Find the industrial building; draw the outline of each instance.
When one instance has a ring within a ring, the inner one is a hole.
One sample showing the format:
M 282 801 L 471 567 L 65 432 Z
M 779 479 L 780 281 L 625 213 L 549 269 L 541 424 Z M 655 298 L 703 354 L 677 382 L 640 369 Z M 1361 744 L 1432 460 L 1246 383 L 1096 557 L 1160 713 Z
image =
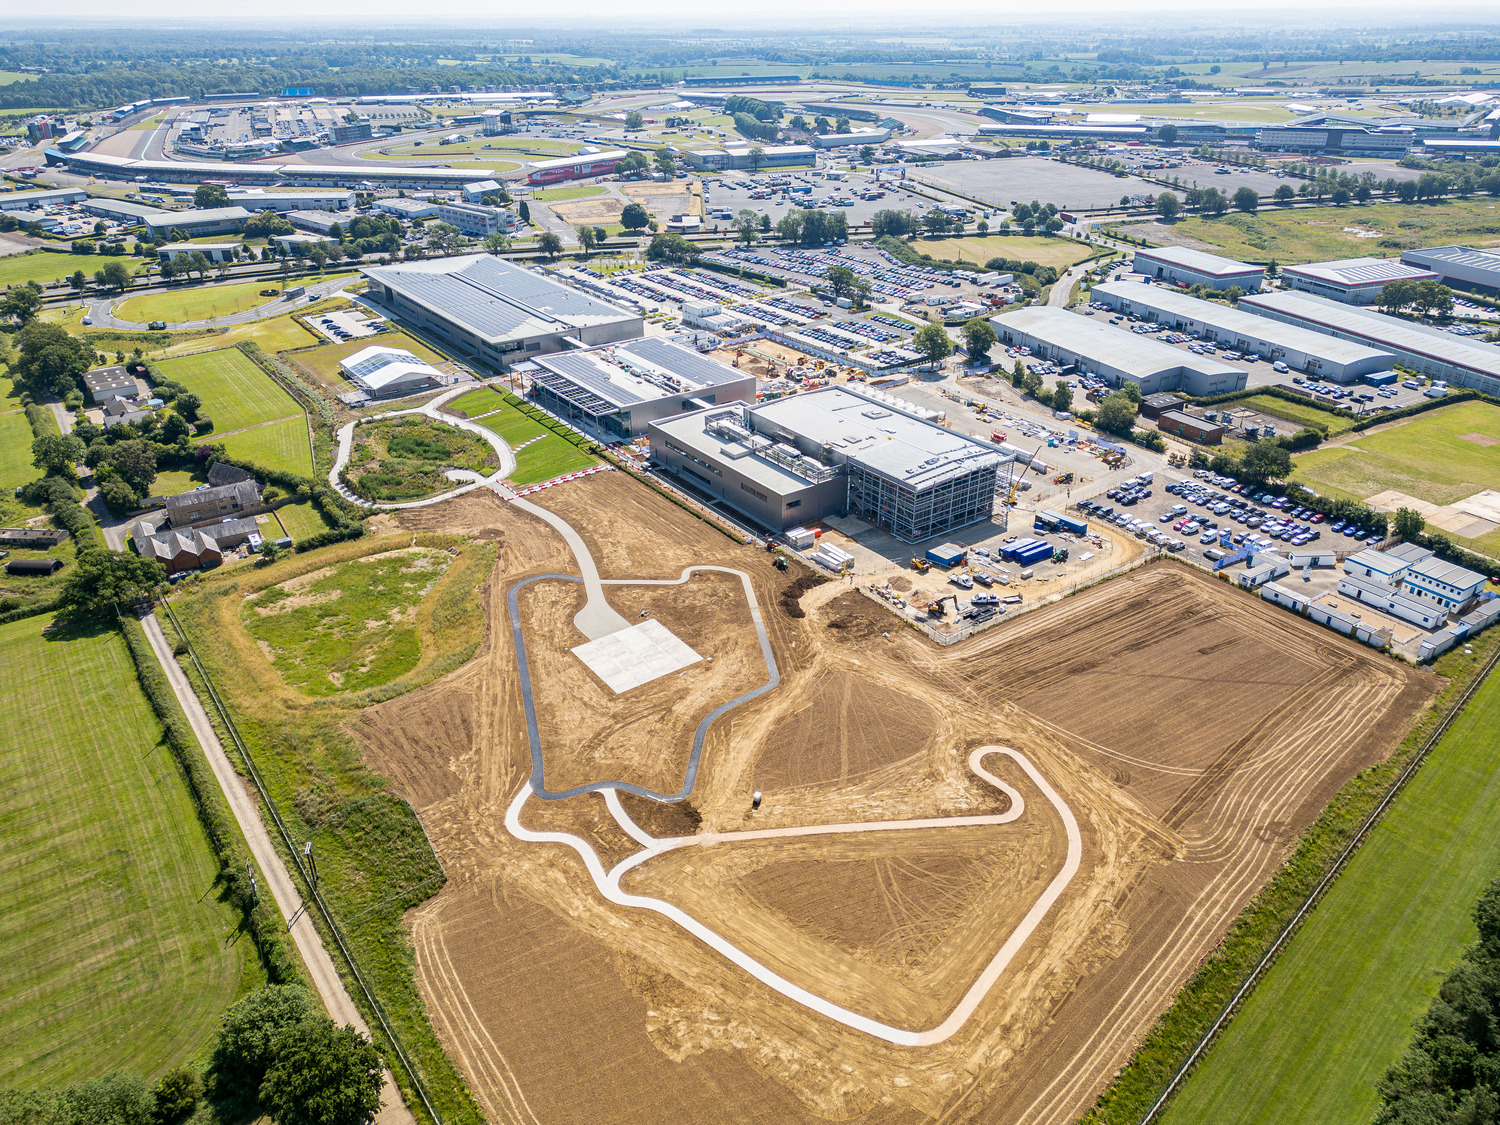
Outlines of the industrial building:
M 54 190 L 14 193 L 0 196 L 0 211 L 11 211 L 24 209 L 53 207 L 82 202 L 88 198 L 86 190 L 80 189 L 56 189 Z
M 833 387 L 764 403 L 707 409 L 649 424 L 653 458 L 670 472 L 749 517 L 760 526 L 778 531 L 833 515 L 846 514 L 882 528 L 904 542 L 917 543 L 992 517 L 1000 456 L 988 444 L 937 425 L 921 409 L 878 393 L 852 386 Z
M 346 190 L 304 191 L 293 192 L 254 190 L 228 191 L 230 204 L 240 206 L 254 213 L 270 210 L 280 213 L 295 211 L 348 211 L 355 206 L 355 192 Z
M 1281 361 L 1290 368 L 1324 379 L 1344 383 L 1392 371 L 1396 358 L 1394 354 L 1291 325 L 1284 324 L 1160 286 L 1123 282 L 1111 282 L 1094 287 L 1092 298 L 1122 313 L 1133 314 L 1183 332 L 1189 332 L 1246 354 L 1255 354 L 1268 362 Z
M 687 150 L 681 153 L 682 158 L 697 170 L 724 170 L 747 169 L 753 164 L 749 149 L 757 147 L 761 148 L 760 159 L 762 167 L 811 166 L 816 165 L 816 150 L 808 145 L 772 145 L 750 146 L 731 145 L 723 148 L 711 148 Z
M 524 358 L 638 338 L 643 334 L 643 317 L 639 311 L 626 311 L 532 271 L 490 255 L 480 254 L 364 269 L 371 284 L 366 297 L 384 306 L 399 318 L 440 337 L 452 347 L 497 370 Z
M 133 225 L 144 223 L 147 219 L 171 213 L 162 208 L 126 200 L 120 200 L 104 197 L 90 197 L 81 203 L 81 208 L 85 213 L 120 223 Z
M 1032 355 L 1103 377 L 1116 386 L 1132 381 L 1144 395 L 1176 390 L 1197 398 L 1242 389 L 1247 385 L 1246 369 L 1177 348 L 1055 307 L 1027 307 L 990 318 L 1001 343 L 1009 347 L 1028 347 Z
M 295 227 L 328 237 L 334 225 L 341 226 L 349 221 L 350 217 L 337 212 L 323 211 L 291 211 L 283 216 Z
M 1402 262 L 1414 267 L 1429 270 L 1437 274 L 1443 282 L 1462 286 L 1467 288 L 1500 291 L 1500 252 L 1459 246 L 1449 246 L 1407 251 L 1401 255 Z
M 1159 280 L 1188 287 L 1203 285 L 1220 290 L 1236 286 L 1248 292 L 1259 291 L 1264 274 L 1263 268 L 1224 257 L 1188 248 L 1170 246 L 1136 250 L 1132 267 L 1134 272 Z
M 613 172 L 617 164 L 629 154 L 626 149 L 615 149 L 589 154 L 581 154 L 530 163 L 526 178 L 527 184 L 544 185 L 575 179 L 609 174 Z
M 1500 349 L 1369 309 L 1299 292 L 1279 292 L 1244 296 L 1237 305 L 1242 310 L 1394 354 L 1399 364 L 1425 376 L 1494 395 L 1500 394 Z
M 885 128 L 864 128 L 841 133 L 831 133 L 813 136 L 813 143 L 818 148 L 856 147 L 881 144 L 890 139 L 891 131 Z
M 753 376 L 665 339 L 650 337 L 598 350 L 566 352 L 534 360 L 539 370 L 532 374 L 530 396 L 552 413 L 594 430 L 607 439 L 627 440 L 645 433 L 650 423 L 688 412 L 735 402 L 755 402 L 756 380 Z
M 113 156 L 91 151 L 67 153 L 55 147 L 47 149 L 45 155 L 48 165 L 65 167 L 76 174 L 126 182 L 199 183 L 206 179 L 266 186 L 332 187 L 377 188 L 457 188 L 472 180 L 473 168 L 424 168 L 371 164 L 367 166 L 317 165 L 267 160 L 241 164 L 201 161 L 141 160 Z
M 1344 155 L 1400 157 L 1414 145 L 1415 138 L 1410 130 L 1383 131 L 1356 126 L 1344 127 L 1309 127 L 1290 125 L 1260 127 L 1252 144 L 1257 149 L 1286 152 L 1331 152 Z
M 1202 444 L 1221 444 L 1225 433 L 1224 427 L 1201 418 L 1192 416 L 1177 410 L 1162 411 L 1158 418 L 1158 428 L 1161 432 L 1172 434 Z
M 492 179 L 487 179 L 480 181 L 463 185 L 461 190 L 465 202 L 476 204 L 482 203 L 486 195 L 501 195 L 505 190 L 500 183 Z
M 772 74 L 724 76 L 707 76 L 685 77 L 681 83 L 686 87 L 737 87 L 741 86 L 795 84 L 802 82 L 800 74 L 788 73 L 786 74 Z
M 114 398 L 134 398 L 139 392 L 139 385 L 135 377 L 128 374 L 122 365 L 113 365 L 87 372 L 83 377 L 83 381 L 93 403 L 98 405 Z
M 1343 260 L 1287 266 L 1281 270 L 1285 287 L 1311 293 L 1350 304 L 1365 305 L 1376 303 L 1384 284 L 1393 281 L 1435 281 L 1439 275 L 1430 270 L 1404 264 L 1401 260 L 1363 257 Z
M 190 258 L 194 252 L 201 253 L 212 263 L 232 262 L 236 260 L 235 254 L 242 244 L 234 242 L 212 243 L 201 243 L 182 242 L 157 245 L 158 260 L 166 261 L 182 258 Z
M 188 238 L 227 233 L 236 233 L 242 230 L 251 217 L 251 212 L 240 206 L 225 207 L 167 212 L 145 218 L 144 223 L 154 242 L 164 239 L 173 232 L 179 231 Z
M 438 386 L 442 383 L 440 372 L 408 350 L 374 345 L 354 353 L 340 361 L 340 367 L 350 381 L 373 397 L 392 397 Z

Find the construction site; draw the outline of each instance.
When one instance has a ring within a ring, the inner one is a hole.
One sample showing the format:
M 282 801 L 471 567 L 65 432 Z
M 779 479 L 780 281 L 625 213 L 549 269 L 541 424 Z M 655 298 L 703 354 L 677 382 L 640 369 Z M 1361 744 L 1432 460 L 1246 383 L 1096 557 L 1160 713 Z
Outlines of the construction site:
M 620 472 L 606 472 L 508 503 L 487 492 L 377 517 L 390 531 L 455 533 L 495 543 L 496 564 L 483 593 L 489 627 L 477 657 L 426 689 L 366 708 L 356 732 L 367 766 L 413 803 L 449 875 L 442 893 L 407 915 L 420 984 L 433 1023 L 490 1120 L 500 1122 L 1073 1122 L 1090 1104 L 1341 784 L 1391 751 L 1441 683 L 1168 558 L 1137 568 L 944 648 L 865 593 L 740 542 Z M 1133 545 L 1109 537 L 1111 566 Z

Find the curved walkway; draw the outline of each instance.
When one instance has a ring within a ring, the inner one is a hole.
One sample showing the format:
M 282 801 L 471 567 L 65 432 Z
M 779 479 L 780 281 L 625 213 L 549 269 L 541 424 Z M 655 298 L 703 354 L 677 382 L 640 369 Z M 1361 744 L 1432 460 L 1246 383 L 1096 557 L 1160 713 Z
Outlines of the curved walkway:
M 602 896 L 617 905 L 650 910 L 671 919 L 735 965 L 783 995 L 828 1018 L 897 1046 L 918 1047 L 941 1043 L 957 1032 L 975 1011 L 1072 880 L 1081 863 L 1081 834 L 1070 808 L 1024 755 L 1008 747 L 989 746 L 976 749 L 969 757 L 970 769 L 1011 798 L 1011 807 L 1002 814 L 899 821 L 835 824 L 657 839 L 644 832 L 625 814 L 612 785 L 605 790 L 606 802 L 616 823 L 644 848 L 607 871 L 587 841 L 565 832 L 536 832 L 521 825 L 520 812 L 533 793 L 530 781 L 524 784 L 506 811 L 506 828 L 519 839 L 530 842 L 563 844 L 578 852 Z M 663 900 L 622 892 L 619 883 L 625 874 L 658 855 L 681 848 L 744 840 L 1006 824 L 1022 816 L 1026 805 L 1019 792 L 979 765 L 982 759 L 997 752 L 1013 759 L 1055 808 L 1063 822 L 1067 837 L 1067 856 L 1063 866 L 944 1021 L 931 1028 L 914 1031 L 885 1024 L 831 1002 L 785 979 L 679 908 Z
M 305 297 L 289 299 L 279 296 L 274 300 L 241 312 L 211 319 L 170 323 L 171 330 L 187 330 L 233 326 L 293 311 L 301 304 L 309 303 Z M 113 314 L 113 309 L 127 301 L 143 295 L 168 295 L 181 291 L 191 292 L 210 291 L 213 286 L 179 290 L 168 290 L 149 294 L 129 293 L 105 300 L 93 300 L 86 303 L 94 327 L 139 331 L 148 330 L 148 323 L 119 320 Z M 306 293 L 322 298 L 336 294 L 354 278 L 344 277 L 335 280 L 305 284 Z M 281 284 L 278 278 L 253 279 L 269 287 Z M 243 285 L 249 283 L 245 278 L 224 280 L 223 285 Z

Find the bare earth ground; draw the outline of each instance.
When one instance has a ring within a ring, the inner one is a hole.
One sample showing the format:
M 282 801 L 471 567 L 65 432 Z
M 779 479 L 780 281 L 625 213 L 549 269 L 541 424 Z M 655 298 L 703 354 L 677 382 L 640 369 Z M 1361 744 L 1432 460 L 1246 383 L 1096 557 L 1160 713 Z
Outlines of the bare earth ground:
M 832 582 L 804 593 L 800 620 L 777 603 L 788 582 L 759 550 L 737 545 L 619 473 L 544 490 L 533 498 L 577 527 L 606 578 L 676 578 L 687 564 L 724 564 L 751 574 L 783 679 L 779 688 L 729 713 L 710 730 L 691 801 L 673 807 L 627 799 L 638 822 L 657 835 L 996 812 L 1008 801 L 966 768 L 970 748 L 995 742 L 1024 752 L 1072 809 L 1084 837 L 1081 868 L 968 1023 L 937 1047 L 897 1047 L 817 1015 L 749 977 L 664 917 L 604 901 L 573 850 L 514 839 L 502 816 L 530 769 L 504 593 L 523 576 L 575 569 L 555 532 L 487 493 L 387 518 L 395 530 L 460 529 L 498 541 L 488 637 L 476 659 L 427 689 L 368 709 L 359 733 L 367 762 L 414 802 L 450 876 L 443 893 L 410 915 L 419 976 L 436 1028 L 494 1122 L 1073 1122 L 1341 783 L 1393 747 L 1438 682 L 1170 561 L 1141 569 L 943 650 L 930 645 L 870 600 Z M 869 1017 L 910 1029 L 940 1022 L 1062 865 L 1064 840 L 1057 814 L 1009 760 L 993 768 L 1026 799 L 1026 814 L 1008 825 L 743 841 L 666 852 L 627 875 L 624 890 L 666 898 L 794 983 Z M 702 573 L 682 587 L 607 587 L 613 605 L 630 618 L 646 607 L 713 661 L 615 697 L 571 658 L 577 587 L 544 580 L 520 601 L 550 783 L 622 779 L 668 784 L 681 775 L 690 733 L 704 712 L 764 680 L 738 581 Z M 594 794 L 523 808 L 525 826 L 584 835 L 608 866 L 637 851 Z M 752 789 L 766 792 L 761 811 L 749 811 Z

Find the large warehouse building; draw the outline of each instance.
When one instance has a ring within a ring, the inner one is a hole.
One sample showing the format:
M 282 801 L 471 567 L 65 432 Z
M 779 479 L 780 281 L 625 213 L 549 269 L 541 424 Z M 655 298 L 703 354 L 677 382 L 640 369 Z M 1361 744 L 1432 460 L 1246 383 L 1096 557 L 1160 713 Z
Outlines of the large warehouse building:
M 1163 391 L 1179 391 L 1197 397 L 1218 394 L 1245 388 L 1248 376 L 1246 370 L 1126 331 L 1053 307 L 1028 307 L 990 319 L 1001 342 L 1010 347 L 1028 347 L 1033 355 L 1104 377 L 1118 387 L 1127 381 L 1136 384 L 1144 396 Z
M 755 402 L 756 382 L 754 376 L 660 337 L 649 337 L 597 350 L 567 352 L 534 360 L 540 370 L 532 376 L 530 395 L 552 413 L 594 430 L 607 439 L 627 440 L 647 432 L 647 424 L 687 412 L 735 402 Z
M 371 284 L 366 296 L 392 312 L 398 318 L 434 333 L 463 353 L 492 368 L 500 369 L 523 358 L 639 338 L 643 332 L 643 315 L 616 307 L 493 255 L 479 254 L 364 269 Z
M 1384 284 L 1393 281 L 1414 281 L 1437 280 L 1437 275 L 1432 271 L 1403 264 L 1402 260 L 1365 257 L 1283 267 L 1282 274 L 1285 286 L 1351 304 L 1364 305 L 1376 303 Z
M 1118 311 L 1150 318 L 1165 326 L 1203 337 L 1243 353 L 1255 353 L 1268 362 L 1281 361 L 1292 369 L 1335 382 L 1346 383 L 1392 371 L 1396 358 L 1394 354 L 1299 327 L 1274 321 L 1161 286 L 1124 282 L 1113 282 L 1094 287 L 1092 297 Z
M 1132 267 L 1133 271 L 1156 279 L 1189 287 L 1202 285 L 1221 290 L 1236 286 L 1248 292 L 1259 291 L 1265 271 L 1261 267 L 1193 249 L 1169 246 L 1136 251 Z
M 666 469 L 774 531 L 783 529 L 844 513 L 874 524 L 906 543 L 919 542 L 992 517 L 1000 456 L 990 445 L 947 429 L 852 387 L 833 387 L 766 403 L 703 410 L 650 424 L 652 455 Z
M 629 155 L 626 149 L 616 149 L 590 154 L 581 154 L 534 162 L 528 166 L 527 184 L 542 185 L 612 173 L 619 161 Z
M 65 167 L 76 174 L 126 182 L 199 183 L 206 180 L 271 186 L 285 184 L 301 187 L 404 188 L 458 188 L 474 179 L 473 168 L 423 168 L 373 164 L 366 166 L 317 165 L 278 161 L 232 162 L 146 160 L 117 157 L 90 151 L 70 153 L 50 147 L 45 154 L 48 165 Z
M 1239 301 L 1240 309 L 1392 353 L 1400 364 L 1426 376 L 1495 395 L 1500 393 L 1500 349 L 1364 308 L 1297 292 L 1280 292 L 1246 296 Z
M 1490 250 L 1475 249 L 1461 246 L 1449 246 L 1402 252 L 1401 261 L 1409 265 L 1434 272 L 1446 283 L 1456 284 L 1469 288 L 1500 291 L 1500 254 Z

